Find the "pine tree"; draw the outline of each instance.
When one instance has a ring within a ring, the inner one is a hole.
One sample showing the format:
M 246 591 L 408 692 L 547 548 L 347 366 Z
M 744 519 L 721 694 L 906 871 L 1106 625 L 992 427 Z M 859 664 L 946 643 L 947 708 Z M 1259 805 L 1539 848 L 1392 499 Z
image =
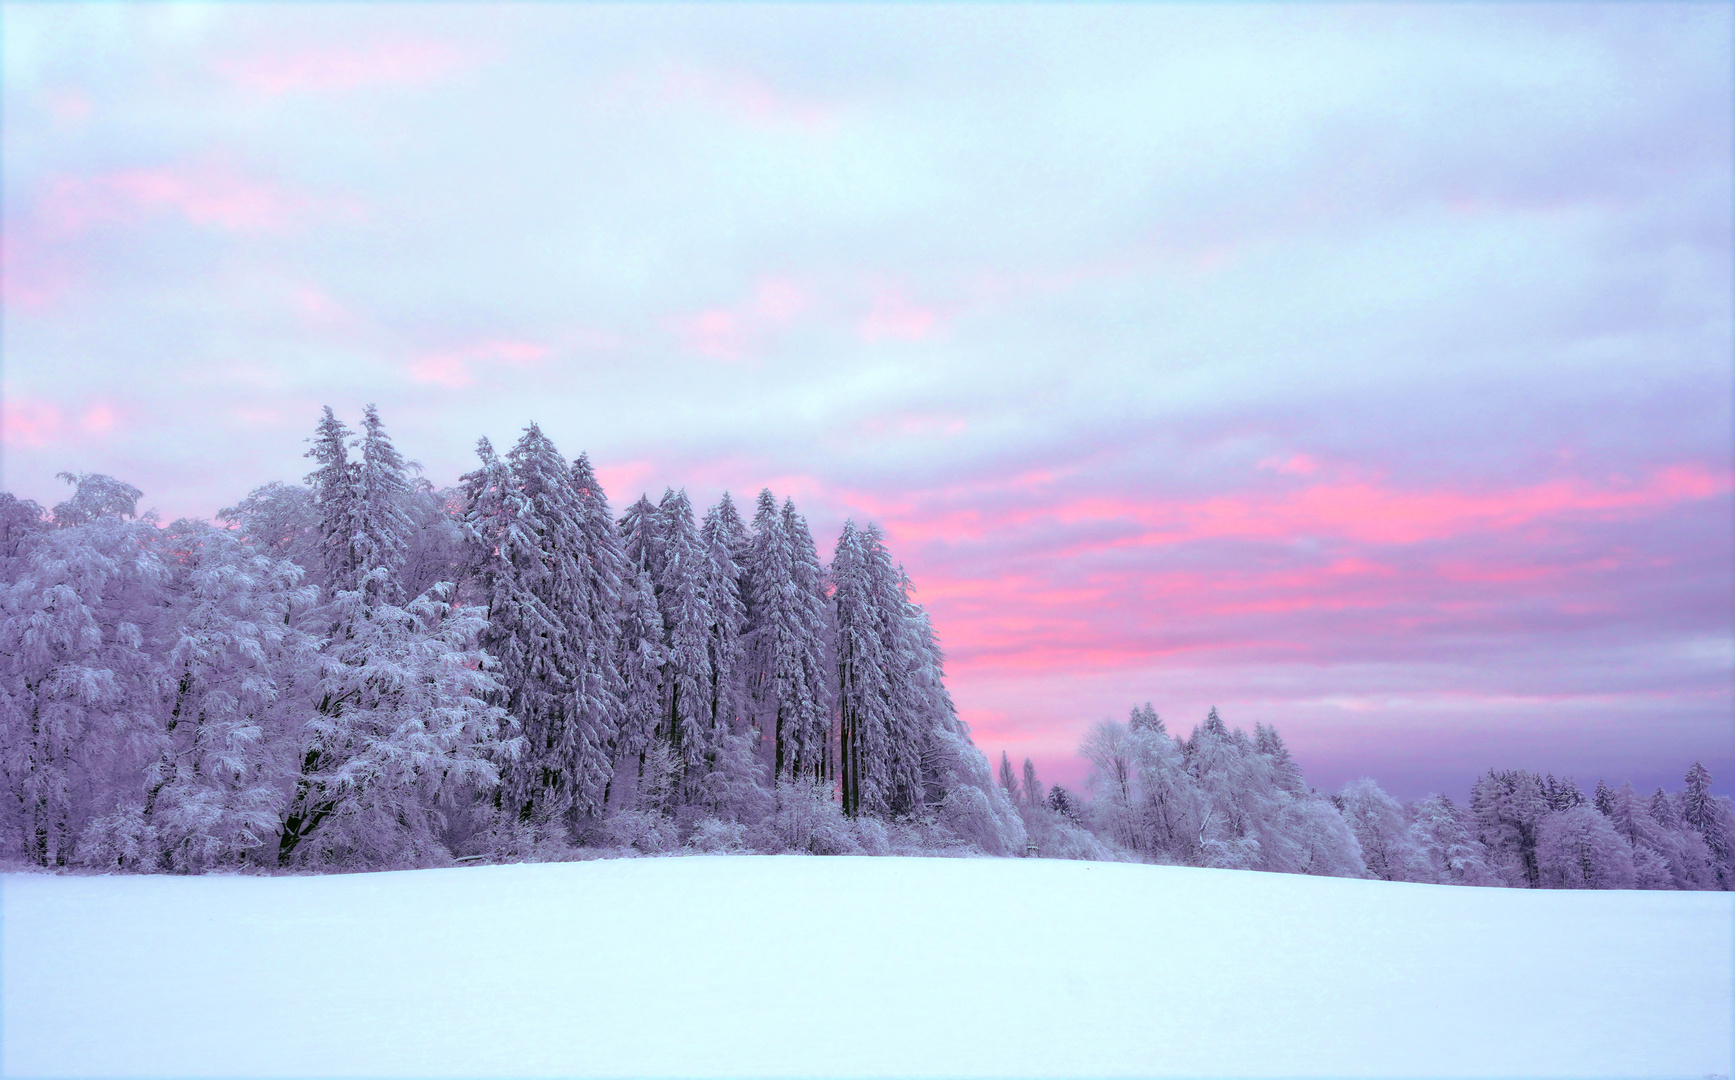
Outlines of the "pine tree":
M 824 664 L 825 601 L 818 564 L 806 523 L 787 500 L 781 511 L 768 488 L 759 495 L 749 556 L 750 583 L 747 684 L 755 718 L 763 736 L 770 735 L 774 751 L 774 775 L 779 779 L 828 778 L 829 680 Z
M 657 594 L 664 630 L 665 661 L 662 682 L 663 717 L 662 735 L 671 745 L 686 777 L 688 793 L 696 794 L 700 774 L 696 768 L 720 750 L 713 723 L 715 713 L 710 648 L 713 619 L 706 603 L 705 586 L 710 557 L 700 538 L 686 491 L 668 490 L 657 509 L 657 534 L 660 540 L 661 587 Z
M 618 666 L 623 679 L 621 721 L 614 747 L 615 775 L 629 783 L 612 785 L 618 793 L 611 792 L 611 803 L 624 804 L 636 797 L 636 782 L 643 769 L 644 757 L 662 719 L 661 670 L 667 657 L 662 640 L 662 624 L 648 570 L 637 569 L 624 605 Z
M 596 777 L 604 767 L 611 771 L 617 734 L 622 722 L 626 690 L 620 666 L 625 559 L 605 495 L 585 453 L 570 466 L 570 487 L 575 499 L 575 549 L 570 554 L 578 576 L 561 617 L 566 626 L 576 670 L 573 675 L 573 708 L 587 760 L 596 762 L 588 779 L 577 784 L 576 808 L 586 814 L 599 812 L 606 801 L 607 777 L 597 790 Z
M 1022 804 L 1027 806 L 1034 807 L 1040 806 L 1042 802 L 1042 787 L 1038 781 L 1035 767 L 1031 759 L 1027 757 L 1024 761 L 1022 781 Z
M 1613 792 L 1600 777 L 1592 799 L 1592 803 L 1598 811 L 1606 815 L 1611 813 Z
M 357 509 L 356 466 L 348 460 L 351 431 L 336 418 L 331 407 L 326 406 L 306 456 L 314 459 L 319 467 L 306 478 L 317 517 L 317 550 L 320 575 L 326 596 L 357 589 L 359 581 L 359 561 L 354 542 Z
M 399 603 L 403 600 L 402 571 L 414 526 L 404 507 L 413 492 L 406 473 L 406 463 L 385 432 L 374 404 L 365 408 L 363 428 L 359 441 L 361 459 L 355 472 L 354 554 L 360 577 L 359 585 L 369 603 Z M 383 574 L 372 573 L 377 567 Z
M 1166 730 L 1164 722 L 1154 709 L 1149 701 L 1141 707 L 1133 706 L 1128 724 L 1129 729 L 1134 731 L 1143 730 L 1151 730 L 1161 733 Z
M 747 535 L 727 491 L 718 503 L 707 511 L 699 535 L 705 557 L 701 582 L 702 594 L 711 620 L 707 640 L 712 683 L 710 695 L 714 741 L 735 732 L 744 710 L 740 682 L 744 664 L 745 605 L 742 598 L 740 557 L 745 553 Z
M 1294 796 L 1305 795 L 1306 789 L 1299 769 L 1281 737 L 1275 729 L 1262 724 L 1255 724 L 1255 746 L 1258 752 L 1270 759 L 1277 785 Z
M 999 784 L 1011 800 L 1017 801 L 1018 797 L 1018 782 L 1014 773 L 1008 754 L 1003 751 L 998 773 Z
M 893 658 L 886 655 L 887 616 L 860 535 L 852 521 L 845 521 L 831 564 L 834 639 L 838 678 L 840 787 L 843 811 L 848 815 L 883 814 L 886 808 L 884 779 L 890 723 Z
M 487 626 L 485 609 L 454 606 L 451 583 L 439 583 L 405 606 L 392 601 L 401 594 L 400 573 L 411 524 L 400 504 L 409 488 L 404 465 L 370 405 L 367 411 L 359 463 L 346 462 L 340 427 L 327 409 L 311 454 L 322 466 L 310 478 L 321 513 L 321 548 L 332 593 L 322 612 L 327 633 L 313 709 L 291 798 L 279 828 L 279 863 L 288 865 L 304 843 L 318 832 L 323 858 L 388 857 L 386 853 L 431 846 L 436 804 L 412 805 L 420 795 L 448 799 L 463 785 L 495 786 L 499 779 L 495 760 L 513 758 L 523 742 L 506 736 L 512 725 L 488 699 L 506 690 L 492 672 L 496 661 L 478 648 L 477 639 Z

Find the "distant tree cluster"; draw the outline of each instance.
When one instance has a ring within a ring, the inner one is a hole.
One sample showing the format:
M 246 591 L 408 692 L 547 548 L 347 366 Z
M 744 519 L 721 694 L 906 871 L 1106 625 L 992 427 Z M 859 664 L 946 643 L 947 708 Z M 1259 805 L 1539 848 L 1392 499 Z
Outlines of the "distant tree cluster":
M 947 850 L 1021 853 L 1025 828 L 951 705 L 934 632 L 877 528 L 846 524 L 828 568 L 793 503 L 762 491 L 749 526 L 726 495 L 699 519 L 683 490 L 638 500 L 616 521 L 586 456 L 569 462 L 534 424 L 503 457 L 483 439 L 477 467 L 454 489 L 436 492 L 397 451 L 372 406 L 354 433 L 326 409 L 307 453 L 316 467 L 303 484 L 268 483 L 209 523 L 138 516 L 139 490 L 104 475 L 65 476 L 75 492 L 52 510 L 0 494 L 0 857 L 36 865 L 189 872 L 238 867 L 341 868 L 436 865 L 458 858 L 572 857 L 577 846 L 838 853 Z
M 1331 795 L 1309 788 L 1276 730 L 1256 724 L 1253 735 L 1227 728 L 1214 707 L 1185 740 L 1171 735 L 1150 704 L 1134 708 L 1127 722 L 1101 721 L 1086 734 L 1079 751 L 1091 764 L 1088 801 L 1057 785 L 1044 792 L 1028 758 L 1019 777 L 1003 752 L 998 781 L 1024 817 L 1027 834 L 1044 855 L 1077 858 L 1129 858 L 1158 863 L 1356 877 L 1426 883 L 1544 888 L 1735 889 L 1735 804 L 1710 793 L 1710 772 L 1696 762 L 1685 775 L 1685 790 L 1641 796 L 1626 782 L 1615 790 L 1600 782 L 1588 799 L 1573 781 L 1521 771 L 1491 771 L 1476 782 L 1467 807 L 1437 793 L 1403 806 L 1365 776 Z

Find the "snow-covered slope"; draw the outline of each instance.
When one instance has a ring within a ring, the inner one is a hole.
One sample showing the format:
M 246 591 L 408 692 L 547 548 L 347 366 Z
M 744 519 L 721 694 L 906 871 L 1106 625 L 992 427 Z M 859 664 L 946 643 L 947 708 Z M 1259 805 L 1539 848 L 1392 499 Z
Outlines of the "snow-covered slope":
M 1505 891 L 1176 868 L 1031 860 L 756 857 L 692 857 L 310 877 L 4 877 L 3 1066 L 6 1075 L 857 1075 L 1701 1076 L 1731 1072 L 1731 895 L 1724 894 Z

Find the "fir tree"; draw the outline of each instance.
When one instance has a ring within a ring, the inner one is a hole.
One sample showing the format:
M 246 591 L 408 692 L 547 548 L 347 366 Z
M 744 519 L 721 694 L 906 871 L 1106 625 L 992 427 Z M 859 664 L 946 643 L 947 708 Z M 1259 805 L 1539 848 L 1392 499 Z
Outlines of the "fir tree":
M 740 557 L 745 553 L 747 535 L 727 491 L 718 503 L 707 511 L 699 534 L 705 557 L 701 582 L 704 601 L 711 620 L 707 639 L 712 685 L 710 689 L 712 738 L 718 741 L 735 730 L 743 712 L 740 683 L 744 664 L 743 643 L 747 612 L 742 598 Z
M 686 491 L 667 491 L 658 507 L 656 532 L 659 539 L 661 579 L 658 597 L 664 631 L 665 661 L 662 674 L 663 719 L 660 735 L 670 743 L 685 775 L 717 752 L 721 744 L 714 734 L 710 645 L 713 622 L 706 600 L 705 588 L 710 556 L 701 542 Z M 692 784 L 698 783 L 698 773 L 693 773 Z

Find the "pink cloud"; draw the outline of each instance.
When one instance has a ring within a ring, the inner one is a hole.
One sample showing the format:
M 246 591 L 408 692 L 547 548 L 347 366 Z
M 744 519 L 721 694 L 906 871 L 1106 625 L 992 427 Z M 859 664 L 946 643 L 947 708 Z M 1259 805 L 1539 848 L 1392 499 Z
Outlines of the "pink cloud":
M 810 307 L 806 291 L 787 278 L 773 277 L 759 280 L 750 296 L 735 306 L 710 308 L 692 315 L 675 317 L 667 323 L 686 349 L 712 359 L 736 362 L 756 354 L 767 337 L 792 325 Z
M 871 437 L 927 437 L 936 436 L 951 437 L 962 434 L 968 429 L 967 417 L 954 413 L 917 411 L 868 418 L 858 426 L 859 433 Z
M 227 162 L 210 159 L 199 162 L 151 168 L 130 168 L 87 177 L 62 177 L 52 181 L 41 209 L 50 225 L 64 232 L 78 232 L 100 225 L 130 226 L 157 214 L 178 215 L 193 224 L 239 232 L 274 232 L 283 230 L 292 220 L 313 207 L 313 201 L 274 182 L 248 176 Z
M 826 136 L 835 131 L 842 112 L 835 105 L 795 96 L 774 87 L 764 79 L 750 72 L 667 64 L 655 73 L 629 73 L 616 78 L 613 93 L 615 99 L 638 100 L 661 106 L 694 104 L 754 128 L 794 130 L 810 136 Z
M 857 333 L 864 342 L 870 343 L 883 339 L 911 341 L 922 340 L 933 336 L 940 322 L 941 314 L 937 309 L 912 304 L 899 290 L 883 289 L 877 292 L 872 307 L 858 324 Z
M 0 417 L 4 421 L 3 441 L 5 445 L 30 448 L 40 448 L 57 441 L 65 426 L 60 408 L 51 402 L 10 396 L 5 401 Z
M 79 418 L 79 428 L 88 435 L 105 435 L 112 431 L 116 425 L 119 415 L 115 407 L 105 402 L 97 402 L 86 408 Z
M 88 119 L 94 110 L 90 100 L 81 93 L 71 90 L 57 90 L 48 93 L 45 97 L 46 110 L 53 119 L 64 125 L 76 125 Z
M 410 361 L 405 367 L 413 380 L 419 383 L 455 388 L 464 388 L 475 384 L 477 367 L 498 366 L 522 368 L 538 364 L 550 355 L 550 350 L 536 343 L 516 340 L 492 340 L 459 349 L 424 355 Z
M 477 52 L 443 41 L 428 39 L 407 39 L 375 43 L 371 46 L 333 45 L 224 58 L 216 63 L 217 70 L 237 84 L 254 91 L 274 95 L 294 93 L 343 93 L 375 87 L 415 88 L 433 84 L 474 65 L 481 58 Z

